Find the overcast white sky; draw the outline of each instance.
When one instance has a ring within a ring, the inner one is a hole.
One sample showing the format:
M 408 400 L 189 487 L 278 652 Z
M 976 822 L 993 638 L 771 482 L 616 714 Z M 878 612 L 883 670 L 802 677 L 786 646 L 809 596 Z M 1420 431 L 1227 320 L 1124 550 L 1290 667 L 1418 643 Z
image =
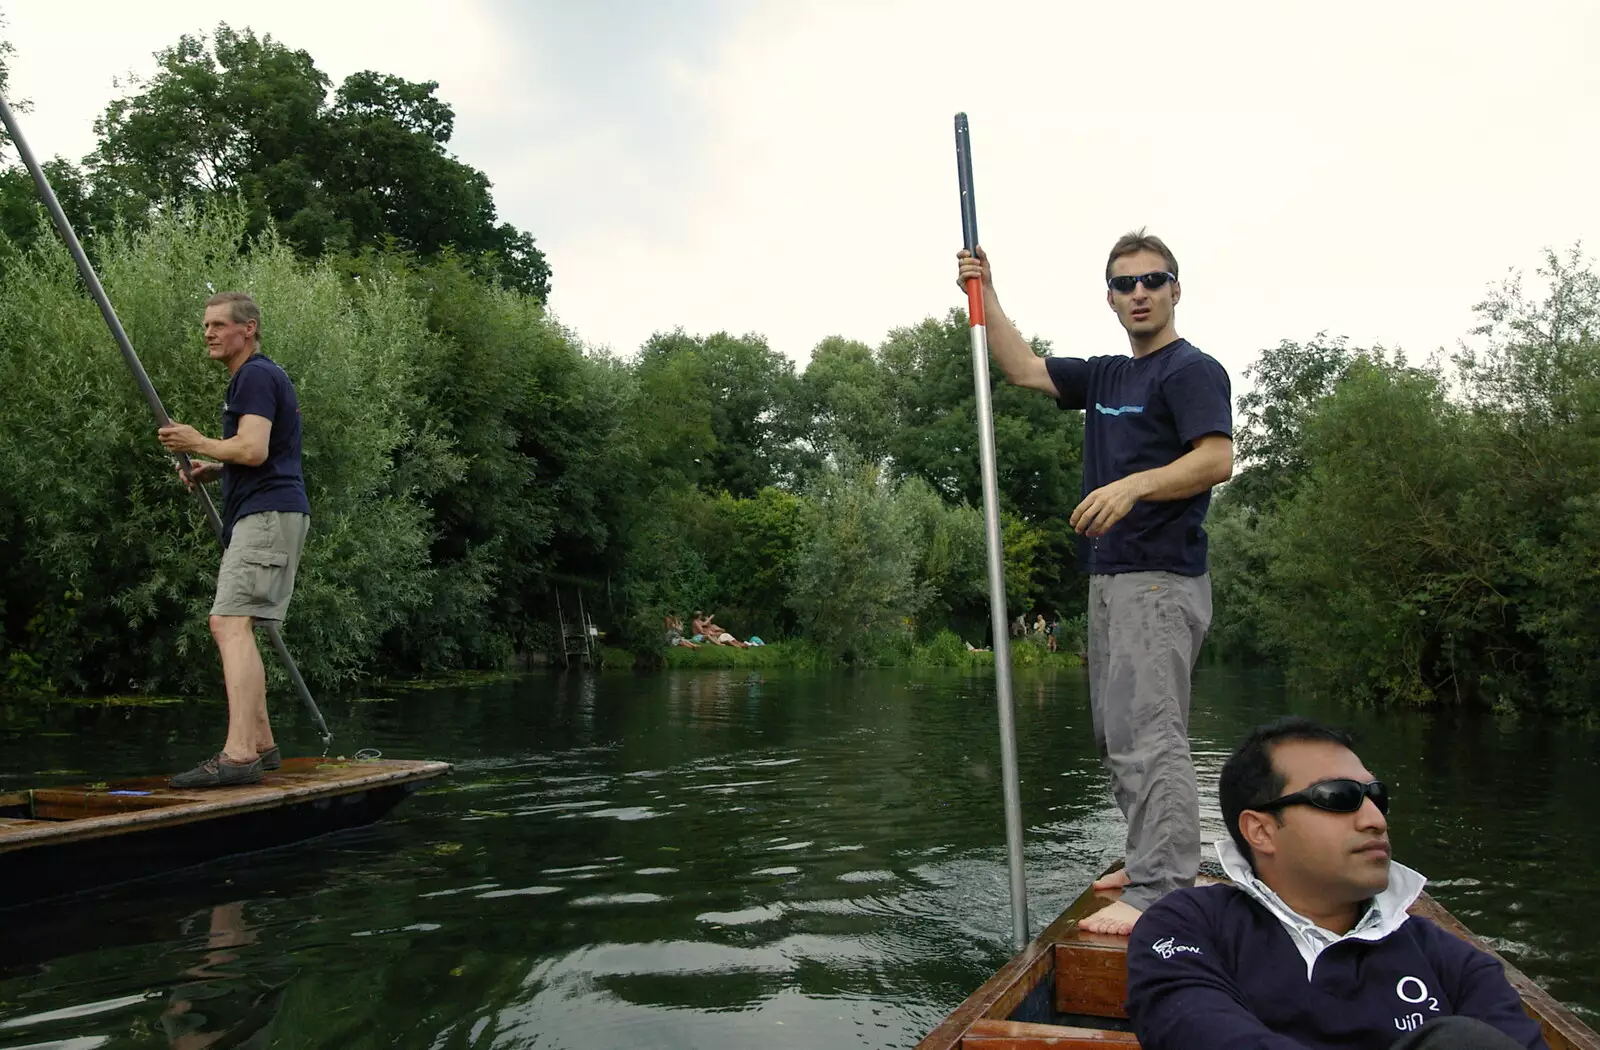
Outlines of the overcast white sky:
M 492 178 L 502 217 L 534 233 L 554 266 L 553 309 L 587 341 L 629 353 L 656 329 L 755 331 L 802 364 L 818 340 L 835 333 L 877 344 L 889 330 L 960 303 L 952 266 L 960 241 L 951 120 L 958 109 L 971 115 L 979 223 L 1006 307 L 1025 329 L 1074 354 L 1125 352 L 1126 344 L 1102 298 L 1104 254 L 1119 233 L 1142 224 L 1166 238 L 1179 257 L 1185 289 L 1179 330 L 1240 376 L 1260 347 L 1325 331 L 1423 354 L 1458 341 L 1472 325 L 1471 305 L 1511 267 L 1532 269 L 1545 247 L 1600 242 L 1599 143 L 1592 120 L 1600 99 L 1600 6 L 1589 0 L 1530 2 L 1165 3 L 741 2 L 737 0 L 383 0 L 140 0 L 0 0 L 17 53 L 12 90 L 35 103 L 25 127 L 37 152 L 80 157 L 93 147 L 93 120 L 117 92 L 114 77 L 153 70 L 152 51 L 226 20 L 307 50 L 335 80 L 363 68 L 436 81 L 458 115 L 453 150 Z

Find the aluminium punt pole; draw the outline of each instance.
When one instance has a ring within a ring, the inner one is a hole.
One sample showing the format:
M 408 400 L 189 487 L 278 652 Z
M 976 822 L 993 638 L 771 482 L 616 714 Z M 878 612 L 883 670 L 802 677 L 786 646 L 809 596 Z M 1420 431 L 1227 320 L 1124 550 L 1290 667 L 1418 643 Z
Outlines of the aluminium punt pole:
M 989 363 L 981 281 L 973 278 L 967 285 L 984 511 L 996 689 L 1000 734 L 1002 777 L 1014 946 L 1020 950 L 1029 940 L 1020 795 L 1003 557 L 1001 539 L 994 430 L 991 400 Z M 976 252 L 978 238 L 972 177 L 970 134 L 966 114 L 954 117 L 962 224 L 965 249 Z

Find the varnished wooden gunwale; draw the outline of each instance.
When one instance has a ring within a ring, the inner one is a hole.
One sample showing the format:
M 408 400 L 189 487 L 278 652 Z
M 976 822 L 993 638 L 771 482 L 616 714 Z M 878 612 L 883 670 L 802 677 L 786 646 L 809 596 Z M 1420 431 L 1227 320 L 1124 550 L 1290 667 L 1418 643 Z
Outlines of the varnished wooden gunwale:
M 87 787 L 41 789 L 6 796 L 30 801 L 34 816 L 54 819 L 12 819 L 0 823 L 0 857 L 11 853 L 169 827 L 346 796 L 374 789 L 433 779 L 449 772 L 451 767 L 443 762 L 390 760 L 344 761 L 303 758 L 285 760 L 281 769 L 267 774 L 261 783 L 231 787 L 196 789 L 170 789 L 164 777 L 143 778 Z M 118 791 L 141 791 L 149 794 L 119 796 Z
M 1053 982 L 1053 1004 L 1059 1013 L 1123 1019 L 1127 939 L 1078 931 L 1077 922 L 1117 899 L 1118 893 L 1086 890 L 1062 914 L 917 1044 L 916 1050 L 1087 1050 L 1097 1047 L 1138 1046 L 1135 1036 L 1125 1031 L 1010 1021 L 1010 1014 L 1046 981 Z M 1499 959 L 1530 1016 L 1540 1023 L 1550 1050 L 1600 1050 L 1600 1035 L 1468 930 L 1439 903 L 1424 893 L 1410 910 Z
M 973 1023 L 962 1039 L 961 1046 L 967 1050 L 1076 1050 L 1109 1050 L 1116 1047 L 1135 1048 L 1139 1045 L 1134 1034 L 1118 1031 L 981 1019 Z
M 1600 1050 L 1600 1036 L 1532 980 L 1498 954 L 1430 896 L 1424 894 L 1410 910 L 1411 914 L 1426 917 L 1453 934 L 1500 960 L 1505 969 L 1508 980 L 1520 995 L 1527 1013 L 1540 1023 L 1550 1050 Z

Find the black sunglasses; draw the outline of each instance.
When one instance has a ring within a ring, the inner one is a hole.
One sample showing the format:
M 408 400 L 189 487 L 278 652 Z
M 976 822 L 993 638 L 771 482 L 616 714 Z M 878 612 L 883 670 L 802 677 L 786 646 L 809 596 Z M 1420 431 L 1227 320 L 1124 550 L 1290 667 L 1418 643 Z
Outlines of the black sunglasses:
M 1354 779 L 1331 779 L 1314 784 L 1303 790 L 1248 808 L 1259 811 L 1270 811 L 1297 804 L 1307 804 L 1330 812 L 1353 813 L 1360 809 L 1365 799 L 1370 798 L 1381 814 L 1387 814 L 1389 802 L 1388 790 L 1385 784 L 1376 780 L 1364 784 Z
M 1131 293 L 1137 284 L 1142 284 L 1148 290 L 1161 289 L 1168 281 L 1177 282 L 1176 275 L 1163 271 L 1155 271 L 1135 276 L 1124 275 L 1110 278 L 1107 283 L 1110 288 L 1117 292 L 1124 294 Z

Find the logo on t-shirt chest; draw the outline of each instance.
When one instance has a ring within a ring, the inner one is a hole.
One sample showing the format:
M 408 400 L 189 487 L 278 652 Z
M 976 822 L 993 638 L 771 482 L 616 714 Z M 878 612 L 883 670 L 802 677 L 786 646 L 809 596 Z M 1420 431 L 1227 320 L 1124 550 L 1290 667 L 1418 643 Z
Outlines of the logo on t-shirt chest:
M 1421 1010 L 1439 1013 L 1440 1009 L 1437 998 L 1431 994 L 1427 985 L 1418 977 L 1407 975 L 1399 979 L 1394 989 L 1396 997 L 1409 1006 L 1417 1006 L 1422 1008 L 1393 1018 L 1396 1029 L 1403 1032 L 1412 1031 L 1422 1026 L 1428 1019 Z

